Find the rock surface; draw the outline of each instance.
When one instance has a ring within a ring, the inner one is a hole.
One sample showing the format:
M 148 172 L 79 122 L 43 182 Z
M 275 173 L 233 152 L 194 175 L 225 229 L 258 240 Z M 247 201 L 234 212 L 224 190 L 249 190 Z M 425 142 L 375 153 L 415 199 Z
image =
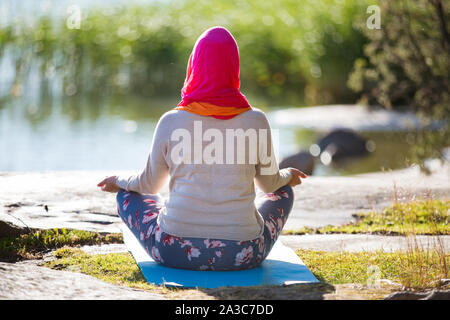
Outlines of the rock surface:
M 92 230 L 107 232 L 120 232 L 118 227 L 121 222 L 116 212 L 115 194 L 102 192 L 95 185 L 107 175 L 118 174 L 126 175 L 134 172 L 120 172 L 82 171 L 66 172 L 58 172 L 0 173 L 0 212 L 7 213 L 21 220 L 30 228 L 68 228 Z M 331 176 L 325 177 L 309 177 L 303 181 L 302 185 L 295 188 L 295 203 L 285 228 L 294 230 L 305 226 L 312 227 L 319 227 L 327 225 L 340 225 L 352 222 L 354 213 L 371 210 L 379 210 L 391 205 L 394 200 L 403 200 L 430 196 L 444 198 L 450 198 L 450 166 L 447 165 L 428 176 L 422 175 L 417 167 L 402 170 L 382 173 L 374 173 L 342 177 Z M 167 184 L 160 194 L 168 196 Z
M 320 139 L 317 143 L 319 149 L 322 153 L 327 152 L 334 161 L 350 157 L 366 155 L 368 151 L 366 147 L 366 140 L 354 131 L 346 129 L 337 129 L 330 132 Z
M 94 299 L 98 300 L 103 299 L 144 299 L 148 300 L 165 299 L 162 295 L 155 294 L 147 291 L 133 289 L 125 287 L 109 284 L 98 279 L 84 274 L 67 271 L 59 271 L 39 266 L 37 261 L 30 260 L 16 263 L 4 263 L 0 262 L 0 299 L 46 299 L 57 300 L 62 299 L 66 300 L 77 299 Z
M 22 220 L 25 227 L 38 228 L 68 228 L 92 230 L 104 232 L 119 232 L 120 220 L 116 214 L 115 195 L 99 191 L 95 185 L 107 175 L 118 174 L 129 175 L 133 172 L 64 172 L 0 173 L 0 213 L 3 220 L 13 222 L 20 226 Z M 369 210 L 378 210 L 390 205 L 394 199 L 402 200 L 428 196 L 448 198 L 450 194 L 449 181 L 450 172 L 448 166 L 429 176 L 422 175 L 417 168 L 413 168 L 387 173 L 378 173 L 345 177 L 310 177 L 304 180 L 303 184 L 295 189 L 295 204 L 285 229 L 295 229 L 305 226 L 318 227 L 330 224 L 338 225 L 352 221 L 352 213 Z M 160 299 L 165 297 L 154 293 L 112 285 L 86 275 L 64 271 L 53 270 L 38 266 L 36 261 L 25 261 L 16 263 L 0 263 L 0 299 Z M 336 285 L 332 291 L 328 288 L 320 289 L 317 294 L 311 295 L 310 290 L 301 293 L 297 288 L 288 289 L 272 288 L 262 290 L 258 288 L 253 294 L 250 289 L 232 288 L 215 292 L 188 291 L 180 293 L 176 298 L 189 299 L 196 297 L 201 299 L 226 298 L 225 292 L 245 292 L 244 297 L 256 296 L 260 299 L 280 298 L 351 299 L 384 298 L 395 290 L 391 288 L 371 292 L 354 285 Z M 329 237 L 324 240 L 308 236 L 281 238 L 287 245 L 295 248 L 304 247 L 312 249 L 330 248 L 335 246 L 349 250 L 356 250 L 361 239 L 352 238 L 347 235 L 338 235 L 341 239 Z M 120 252 L 124 247 L 116 246 L 110 250 L 98 248 L 90 252 Z M 364 236 L 368 242 L 378 245 L 378 241 L 387 241 Z M 163 197 L 168 195 L 167 185 L 162 192 Z M 441 297 L 442 293 L 436 293 L 434 298 Z M 390 243 L 394 249 L 394 242 Z
M 411 292 L 409 291 L 395 292 L 386 297 L 385 300 L 450 300 L 450 290 L 431 290 L 433 291 L 421 292 Z
M 294 250 L 302 249 L 324 251 L 345 251 L 356 252 L 382 250 L 386 252 L 390 252 L 400 250 L 407 250 L 409 245 L 408 241 L 405 237 L 397 236 L 386 236 L 358 234 L 332 234 L 328 235 L 282 235 L 278 238 L 283 244 Z M 104 245 L 86 246 L 80 247 L 84 252 L 94 254 L 102 254 L 128 252 L 125 244 L 108 244 Z M 433 248 L 437 242 L 438 236 L 416 236 L 417 244 L 424 248 L 428 247 Z M 450 236 L 439 236 L 446 252 L 450 252 Z
M 344 128 L 351 129 L 357 131 L 387 131 L 404 130 L 408 131 L 414 128 L 418 128 L 423 127 L 423 119 L 421 119 L 411 112 L 404 113 L 380 108 L 374 110 L 362 105 L 328 105 L 326 106 L 317 106 L 301 108 L 291 108 L 269 112 L 268 115 L 271 124 L 275 126 L 290 126 L 298 128 L 307 128 L 316 130 L 327 131 L 335 129 Z M 443 124 L 436 121 L 431 123 L 432 128 L 437 128 Z
M 0 212 L 0 237 L 16 237 L 22 234 L 26 234 L 29 230 L 22 222 L 13 216 L 4 212 Z
M 398 236 L 389 236 L 358 234 L 328 234 L 324 235 L 320 234 L 318 235 L 281 235 L 280 240 L 287 246 L 295 250 L 299 249 L 303 249 L 323 251 L 348 251 L 353 252 L 382 250 L 388 252 L 400 250 L 407 250 L 411 244 L 406 237 Z M 416 244 L 423 248 L 429 248 L 433 249 L 435 245 L 438 245 L 438 238 L 440 239 L 446 252 L 450 252 L 450 236 L 425 236 L 419 235 L 415 237 Z

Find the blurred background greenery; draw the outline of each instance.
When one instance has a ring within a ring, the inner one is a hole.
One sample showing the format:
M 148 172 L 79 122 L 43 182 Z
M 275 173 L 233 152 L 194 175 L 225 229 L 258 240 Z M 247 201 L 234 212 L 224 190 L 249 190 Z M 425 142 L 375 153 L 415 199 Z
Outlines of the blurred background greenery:
M 442 157 L 442 149 L 448 145 L 450 39 L 448 35 L 449 5 L 439 0 L 372 1 L 368 0 L 287 0 L 271 1 L 223 0 L 111 1 L 98 6 L 85 1 L 48 1 L 5 1 L 0 8 L 0 112 L 0 148 L 3 154 L 0 159 L 0 170 L 97 168 L 106 159 L 85 146 L 88 144 L 101 145 L 101 134 L 109 134 L 118 126 L 132 135 L 125 141 L 118 134 L 114 139 L 130 152 L 143 149 L 135 147 L 139 130 L 152 127 L 160 115 L 177 104 L 184 79 L 187 60 L 197 37 L 206 29 L 215 25 L 227 26 L 238 42 L 241 60 L 241 89 L 255 106 L 268 110 L 279 107 L 363 102 L 403 110 L 410 110 L 443 120 L 444 125 L 437 131 L 420 130 L 414 133 L 415 141 L 399 161 L 387 163 L 389 167 L 402 167 L 408 159 L 419 162 L 429 157 Z M 85 142 L 72 138 L 81 146 L 73 154 L 66 150 L 60 156 L 36 166 L 26 160 L 19 166 L 18 156 L 36 160 L 46 155 L 30 152 L 36 143 L 39 151 L 50 147 L 56 155 L 62 136 L 83 136 L 82 132 L 89 132 Z M 379 31 L 367 28 L 367 7 L 372 4 L 380 5 L 382 27 Z M 78 4 L 82 12 L 79 28 L 69 26 L 72 13 L 67 11 L 71 4 Z M 90 153 L 90 157 L 66 167 L 58 164 L 69 161 L 81 152 Z M 146 152 L 135 162 L 123 161 L 125 169 L 140 167 Z M 6 159 L 6 150 L 22 147 L 22 151 Z M 57 129 L 66 121 L 73 128 L 71 132 Z M 383 165 L 378 162 L 362 172 L 377 170 Z M 18 134 L 28 138 L 12 138 L 13 122 Z M 287 152 L 302 144 L 297 141 Z M 388 135 L 383 142 L 389 143 L 393 140 Z M 59 140 L 52 136 L 60 131 Z M 85 120 L 91 124 L 82 129 Z M 114 145 L 111 139 L 106 146 Z M 398 150 L 398 144 L 391 147 Z
M 101 85 L 103 95 L 116 93 L 149 96 L 160 95 L 179 96 L 180 86 L 184 79 L 187 59 L 197 37 L 206 29 L 215 25 L 226 26 L 236 38 L 240 48 L 242 91 L 276 100 L 278 104 L 281 99 L 289 103 L 320 104 L 336 101 L 353 102 L 357 96 L 346 86 L 347 77 L 356 59 L 363 57 L 363 46 L 368 40 L 354 24 L 359 14 L 364 18 L 367 1 L 308 0 L 304 1 L 283 0 L 274 2 L 238 0 L 209 1 L 203 0 L 153 2 L 143 5 L 108 5 L 82 10 L 80 29 L 68 29 L 66 19 L 53 19 L 46 14 L 31 21 L 19 20 L 0 29 L 0 38 L 3 54 L 9 49 L 14 51 L 12 58 L 17 72 L 13 92 L 20 95 L 22 82 L 34 68 L 40 81 L 55 81 L 54 76 L 61 76 L 62 88 L 66 95 L 98 95 L 97 88 Z

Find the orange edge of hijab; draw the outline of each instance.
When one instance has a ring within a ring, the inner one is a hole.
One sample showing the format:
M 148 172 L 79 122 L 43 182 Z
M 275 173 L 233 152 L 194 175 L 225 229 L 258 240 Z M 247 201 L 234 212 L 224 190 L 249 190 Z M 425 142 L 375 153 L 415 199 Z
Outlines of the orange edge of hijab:
M 245 107 L 227 107 L 219 106 L 212 104 L 204 102 L 193 102 L 185 106 L 179 106 L 174 109 L 178 110 L 182 110 L 204 116 L 216 116 L 230 118 L 228 117 L 233 117 L 239 114 L 247 111 L 251 109 L 251 106 Z

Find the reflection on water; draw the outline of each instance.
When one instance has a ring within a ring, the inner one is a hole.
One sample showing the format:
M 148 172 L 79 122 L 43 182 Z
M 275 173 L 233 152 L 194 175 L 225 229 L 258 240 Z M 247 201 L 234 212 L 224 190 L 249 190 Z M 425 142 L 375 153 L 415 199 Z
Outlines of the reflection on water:
M 149 150 L 154 128 L 160 116 L 177 104 L 177 100 L 160 100 L 140 99 L 129 97 L 118 97 L 106 99 L 94 99 L 76 98 L 57 101 L 43 97 L 34 101 L 22 99 L 4 102 L 0 102 L 0 171 L 88 170 L 139 170 L 144 166 Z M 376 150 L 368 156 L 357 158 L 335 165 L 325 166 L 317 159 L 314 175 L 344 175 L 405 167 L 406 158 L 411 146 L 411 133 L 393 132 L 362 132 L 362 136 L 375 142 Z M 316 143 L 323 133 L 302 129 L 278 128 L 280 137 L 279 154 L 281 158 L 301 150 L 308 150 L 311 144 Z
M 38 103 L 30 102 L 25 103 L 17 101 L 10 103 L 0 109 L 0 171 L 33 171 L 56 170 L 91 170 L 138 169 L 144 166 L 150 146 L 154 128 L 159 117 L 162 113 L 170 108 L 170 103 L 164 108 L 157 102 L 152 103 L 148 101 L 139 100 L 129 99 L 91 102 L 72 100 L 66 100 L 59 102 L 42 101 Z

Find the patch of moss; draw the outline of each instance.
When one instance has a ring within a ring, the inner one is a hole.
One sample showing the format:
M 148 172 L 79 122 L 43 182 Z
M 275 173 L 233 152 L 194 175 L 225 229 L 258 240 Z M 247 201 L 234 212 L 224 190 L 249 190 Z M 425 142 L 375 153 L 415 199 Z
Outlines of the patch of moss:
M 6 237 L 0 238 L 0 260 L 5 260 L 9 261 L 14 260 L 40 258 L 44 252 L 65 246 L 88 245 L 110 243 L 123 243 L 122 234 L 103 234 L 95 232 L 80 230 L 58 229 L 46 229 L 44 230 L 38 230 L 15 237 Z
M 383 210 L 381 213 L 374 212 L 355 214 L 356 222 L 341 226 L 328 226 L 317 228 L 310 228 L 306 227 L 298 230 L 289 230 L 283 233 L 289 235 L 346 233 L 349 234 L 358 234 L 365 233 L 374 234 L 397 235 L 419 234 L 424 235 L 450 235 L 450 220 L 449 215 L 450 201 L 436 200 L 422 200 L 404 203 L 396 203 L 392 206 Z

